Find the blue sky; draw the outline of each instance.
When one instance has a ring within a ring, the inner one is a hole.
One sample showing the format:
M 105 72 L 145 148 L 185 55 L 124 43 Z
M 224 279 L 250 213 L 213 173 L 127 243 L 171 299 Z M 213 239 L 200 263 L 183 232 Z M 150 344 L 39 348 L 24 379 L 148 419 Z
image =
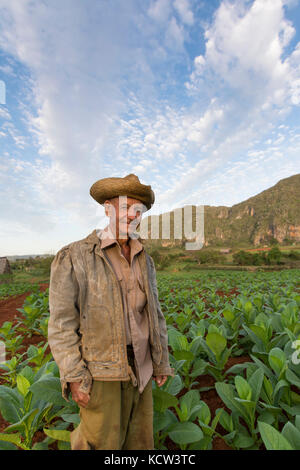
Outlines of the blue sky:
M 107 222 L 103 208 L 90 197 L 89 188 L 97 179 L 136 173 L 143 184 L 151 184 L 157 200 L 147 215 L 156 214 L 189 204 L 230 205 L 236 204 L 266 189 L 279 181 L 300 171 L 300 6 L 297 0 L 117 0 L 0 0 L 0 78 L 6 89 L 6 101 L 0 105 L 0 255 L 53 253 L 66 244 L 84 237 L 95 228 L 103 228 Z

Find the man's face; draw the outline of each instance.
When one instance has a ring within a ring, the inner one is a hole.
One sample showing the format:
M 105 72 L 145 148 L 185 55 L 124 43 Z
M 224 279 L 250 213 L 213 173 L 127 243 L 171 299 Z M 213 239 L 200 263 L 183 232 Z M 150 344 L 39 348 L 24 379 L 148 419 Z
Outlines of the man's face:
M 117 238 L 128 238 L 135 230 L 140 223 L 142 215 L 146 208 L 141 201 L 136 199 L 125 196 L 119 196 L 106 201 L 105 200 L 105 205 L 107 204 L 105 211 L 106 215 L 110 217 L 110 225 L 116 230 L 116 234 Z

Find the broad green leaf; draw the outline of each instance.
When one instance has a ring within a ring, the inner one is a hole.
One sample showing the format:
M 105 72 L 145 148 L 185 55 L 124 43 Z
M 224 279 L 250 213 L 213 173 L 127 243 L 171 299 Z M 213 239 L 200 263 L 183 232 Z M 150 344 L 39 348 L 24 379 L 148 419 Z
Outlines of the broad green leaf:
M 198 417 L 200 421 L 207 425 L 209 425 L 209 424 L 211 420 L 211 415 L 210 410 L 207 404 L 203 401 L 201 401 L 201 407 L 197 413 L 197 417 Z
M 237 432 L 236 436 L 233 441 L 235 446 L 242 449 L 250 447 L 254 444 L 254 439 L 249 435 L 244 434 Z
M 235 375 L 235 384 L 239 397 L 246 400 L 251 400 L 252 394 L 252 390 L 250 386 L 246 380 L 242 377 L 237 375 L 236 377 Z
M 21 420 L 16 423 L 12 424 L 5 429 L 7 431 L 14 431 L 16 430 L 21 431 L 25 429 L 26 428 L 30 428 L 31 423 L 36 414 L 39 412 L 39 409 L 37 408 L 34 409 L 29 411 L 23 416 Z
M 70 442 L 62 441 L 64 440 L 59 440 L 58 443 L 58 450 L 71 450 L 71 446 Z
M 31 314 L 33 312 L 33 308 L 29 306 L 24 306 L 24 308 L 23 306 L 24 310 L 27 314 Z
M 270 411 L 266 410 L 259 415 L 259 421 L 268 423 L 269 425 L 273 424 L 275 420 L 275 416 Z
M 20 371 L 20 374 L 24 377 L 32 384 L 34 381 L 35 374 L 33 369 L 27 365 Z
M 288 381 L 292 384 L 299 388 L 300 388 L 300 377 L 299 377 L 293 372 L 289 369 L 287 369 L 285 373 L 285 376 Z
M 293 391 L 290 391 L 290 395 L 292 403 L 295 404 L 300 404 L 300 394 Z
M 168 330 L 168 341 L 172 349 L 173 350 L 178 349 L 182 349 L 178 346 L 180 346 L 179 338 L 183 335 L 174 327 L 169 327 Z
M 6 386 L 2 385 L 0 388 L 0 411 L 3 417 L 7 422 L 12 423 L 18 422 L 21 418 L 22 414 L 21 409 L 21 403 L 18 397 L 18 393 L 17 391 Z
M 0 450 L 18 450 L 17 446 L 16 445 L 9 442 L 1 441 L 0 439 Z
M 29 450 L 21 441 L 20 435 L 16 433 L 17 434 L 10 434 L 0 433 L 0 441 L 3 441 L 12 443 L 24 449 L 25 450 Z
M 36 346 L 32 345 L 31 344 L 27 350 L 27 356 L 28 358 L 32 358 L 36 356 L 38 353 L 38 348 Z
M 209 334 L 211 333 L 215 333 L 220 334 L 220 330 L 215 324 L 211 323 L 210 323 L 208 328 L 208 332 Z
M 155 410 L 161 413 L 163 413 L 167 408 L 176 406 L 178 402 L 178 399 L 174 396 L 169 393 L 159 389 L 154 389 L 152 393 L 153 393 L 153 405 Z
M 216 411 L 214 419 L 212 420 L 211 427 L 214 432 L 215 430 L 215 429 L 221 417 L 221 416 L 225 411 L 224 409 L 220 409 Z
M 80 424 L 80 415 L 77 413 L 72 413 L 70 414 L 62 414 L 60 415 L 61 417 L 64 421 L 78 425 Z
M 200 440 L 196 442 L 189 445 L 189 450 L 211 450 L 212 448 L 212 439 L 210 436 L 206 435 L 207 436 L 203 435 L 205 436 Z
M 250 325 L 250 328 L 261 341 L 265 344 L 267 343 L 268 339 L 267 333 L 266 329 L 265 329 L 261 326 L 255 324 L 251 324 L 253 325 Z
M 193 377 L 197 377 L 205 374 L 207 365 L 207 362 L 200 358 L 199 358 L 195 360 L 193 364 L 193 368 L 191 373 L 190 376 Z
M 235 400 L 235 396 L 233 386 L 229 384 L 227 384 L 223 382 L 216 382 L 215 385 L 216 390 L 218 394 L 224 403 L 230 410 L 235 411 L 242 416 L 245 417 L 246 413 L 244 408 L 242 404 Z
M 291 445 L 283 435 L 273 427 L 267 423 L 258 421 L 258 426 L 261 437 L 265 445 L 267 450 L 293 450 L 293 447 Z
M 240 364 L 235 364 L 235 365 L 231 367 L 226 371 L 226 375 L 231 374 L 238 374 L 240 373 L 249 366 L 250 363 L 248 362 Z
M 219 421 L 221 425 L 226 431 L 231 432 L 234 430 L 233 420 L 232 419 L 232 415 L 227 413 L 226 411 L 221 408 L 216 410 L 216 413 L 221 410 L 223 410 L 223 412 L 220 416 L 220 420 Z
M 197 336 L 193 338 L 192 342 L 190 344 L 190 351 L 195 355 L 193 356 L 197 356 L 198 351 L 201 347 L 201 341 L 203 341 L 202 334 L 201 336 Z
M 224 309 L 222 313 L 224 317 L 229 323 L 233 321 L 235 319 L 235 315 L 234 314 L 231 310 L 227 309 Z
M 184 395 L 180 398 L 180 407 L 183 413 L 182 419 L 180 420 L 186 420 L 190 419 L 192 421 L 200 408 L 200 395 L 198 390 L 190 390 Z
M 194 359 L 194 355 L 191 351 L 183 350 L 174 350 L 173 352 L 173 356 L 174 356 L 176 360 L 182 360 L 191 361 Z
M 28 379 L 20 374 L 18 374 L 17 379 L 17 387 L 20 393 L 25 397 L 27 394 L 30 387 L 30 383 Z
M 271 403 L 272 402 L 273 394 L 273 389 L 272 385 L 270 381 L 267 377 L 264 376 L 263 381 L 263 391 L 266 395 L 267 396 L 262 398 L 265 399 Z
M 177 422 L 177 418 L 176 417 L 172 411 L 167 409 L 164 413 L 161 413 L 154 411 L 153 423 L 154 433 L 156 433 L 168 427 Z
M 274 377 L 274 375 L 271 369 L 267 366 L 259 359 L 254 355 L 250 354 L 250 356 L 255 363 L 263 370 L 265 376 L 267 376 L 271 381 Z
M 278 377 L 281 373 L 286 364 L 286 357 L 283 351 L 277 347 L 272 349 L 269 353 L 268 360 L 269 358 L 269 363 L 271 367 L 275 372 Z
M 252 391 L 252 401 L 257 402 L 260 395 L 263 381 L 264 378 L 264 374 L 262 369 L 257 369 L 251 376 L 249 379 L 249 386 L 251 387 Z
M 300 405 L 290 406 L 285 403 L 284 403 L 280 401 L 279 404 L 287 413 L 293 416 L 300 415 Z
M 191 422 L 181 422 L 174 425 L 169 432 L 169 437 L 177 444 L 182 445 L 192 443 L 201 440 L 203 437 L 203 433 L 200 427 L 195 424 Z
M 257 347 L 259 352 L 265 352 L 265 345 L 263 340 L 254 333 L 256 332 L 253 331 L 244 324 L 243 323 L 243 327 L 246 332 L 247 332 L 250 338 L 255 344 Z M 253 326 L 252 324 L 251 326 Z
M 254 299 L 253 297 L 253 302 L 258 309 L 262 309 L 261 308 L 263 304 L 263 301 L 261 297 L 255 297 Z
M 280 413 L 281 412 L 281 408 L 279 407 L 275 407 L 277 406 L 270 405 L 261 401 L 259 401 L 259 404 L 263 406 L 265 408 L 271 412 L 275 413 L 276 414 Z
M 175 396 L 182 390 L 183 385 L 181 377 L 177 374 L 175 376 L 170 378 L 168 383 L 165 389 L 165 391 Z
M 245 303 L 243 307 L 247 314 L 248 314 L 252 311 L 253 307 L 252 303 L 249 301 L 245 302 Z
M 186 336 L 182 335 L 177 337 L 177 342 L 178 348 L 179 350 L 188 351 L 188 346 L 189 348 L 188 342 Z M 176 348 L 173 349 L 177 349 L 177 346 Z
M 30 390 L 33 394 L 35 399 L 43 400 L 43 401 L 51 403 L 55 405 L 66 405 L 66 400 L 62 396 L 61 385 L 59 377 L 46 376 L 42 376 L 41 379 L 34 383 L 30 386 Z
M 206 337 L 206 342 L 208 346 L 213 352 L 218 360 L 220 359 L 221 354 L 226 347 L 227 343 L 227 339 L 218 333 L 214 332 L 212 333 L 208 333 Z
M 274 391 L 274 400 L 276 400 L 278 392 L 283 388 L 289 388 L 289 384 L 285 379 L 284 381 L 283 379 L 279 381 L 276 385 Z
M 281 433 L 287 440 L 291 445 L 293 449 L 300 450 L 300 430 L 297 429 L 291 422 L 287 422 L 284 426 L 281 432 Z
M 48 436 L 56 440 L 68 442 L 70 442 L 70 431 L 64 430 L 50 429 L 44 428 L 43 430 L 47 436 Z

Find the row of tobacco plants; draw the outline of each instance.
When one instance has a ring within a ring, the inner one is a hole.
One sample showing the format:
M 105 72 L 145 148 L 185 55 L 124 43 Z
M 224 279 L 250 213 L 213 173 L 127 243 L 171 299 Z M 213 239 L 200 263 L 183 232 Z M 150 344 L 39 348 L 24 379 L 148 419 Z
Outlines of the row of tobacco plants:
M 238 450 L 248 449 L 287 450 L 300 449 L 300 327 L 299 314 L 300 300 L 299 269 L 279 272 L 256 273 L 211 271 L 185 275 L 158 274 L 159 299 L 168 326 L 170 361 L 175 373 L 160 389 L 153 380 L 154 431 L 155 449 L 212 450 L 215 437 L 221 439 L 226 446 Z M 17 323 L 5 322 L 0 329 L 0 335 L 10 358 L 1 365 L 0 408 L 1 415 L 8 425 L 0 435 L 0 449 L 51 449 L 55 444 L 57 449 L 70 449 L 70 431 L 79 424 L 79 408 L 71 398 L 68 402 L 62 398 L 59 371 L 49 351 L 47 340 L 48 308 L 48 291 L 32 293 L 25 301 Z M 212 411 L 206 402 L 205 394 L 211 388 L 222 405 Z M 40 335 L 41 342 L 21 352 L 24 337 Z M 200 387 L 199 378 L 210 377 L 209 385 Z M 44 438 L 36 442 L 35 436 L 42 431 Z M 240 356 L 247 360 L 239 364 Z

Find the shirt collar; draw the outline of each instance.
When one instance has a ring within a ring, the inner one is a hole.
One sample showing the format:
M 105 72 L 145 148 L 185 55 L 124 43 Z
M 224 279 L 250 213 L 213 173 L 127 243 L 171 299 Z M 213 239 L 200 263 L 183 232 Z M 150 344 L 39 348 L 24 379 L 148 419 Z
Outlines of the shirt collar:
M 96 233 L 99 238 L 101 242 L 101 248 L 106 248 L 115 244 L 121 249 L 119 242 L 115 238 L 110 226 L 110 224 L 103 229 L 100 229 L 96 230 Z M 132 259 L 134 255 L 138 253 L 144 249 L 144 247 L 141 242 L 137 239 L 133 238 L 129 238 L 129 244 L 131 251 L 131 259 Z

